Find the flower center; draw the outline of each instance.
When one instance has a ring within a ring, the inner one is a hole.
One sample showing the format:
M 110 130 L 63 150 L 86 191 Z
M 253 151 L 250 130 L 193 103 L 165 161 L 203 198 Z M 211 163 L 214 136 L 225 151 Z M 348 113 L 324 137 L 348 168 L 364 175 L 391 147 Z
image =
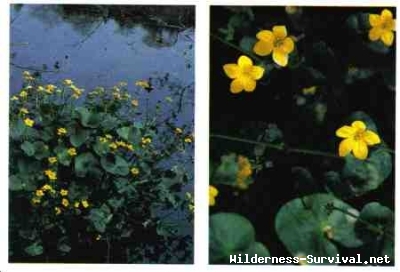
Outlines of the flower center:
M 248 66 L 244 66 L 242 69 L 242 75 L 245 76 L 250 77 L 251 75 L 252 70 L 252 66 L 250 65 L 246 65 Z
M 281 47 L 283 44 L 284 39 L 275 39 L 274 43 L 274 47 L 277 48 Z
M 354 140 L 359 141 L 363 140 L 364 136 L 364 131 L 362 130 L 358 130 L 360 131 L 357 131 L 354 137 Z

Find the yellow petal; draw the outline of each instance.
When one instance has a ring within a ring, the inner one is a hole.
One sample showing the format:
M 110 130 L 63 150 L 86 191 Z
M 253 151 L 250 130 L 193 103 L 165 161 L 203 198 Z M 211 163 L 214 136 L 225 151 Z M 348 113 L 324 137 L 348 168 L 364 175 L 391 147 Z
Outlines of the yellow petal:
M 379 136 L 374 132 L 370 130 L 368 130 L 364 132 L 363 139 L 367 144 L 368 145 L 372 145 L 379 144 L 381 141 Z
M 356 158 L 361 160 L 365 160 L 368 156 L 368 149 L 367 144 L 363 141 L 356 141 L 354 146 L 353 149 L 353 153 Z
M 272 51 L 273 47 L 273 42 L 263 41 L 265 40 L 260 40 L 254 45 L 253 50 L 256 54 L 261 56 L 265 56 L 269 55 Z
M 381 16 L 383 20 L 389 20 L 393 18 L 391 11 L 387 9 L 385 9 L 381 12 Z
M 285 26 L 274 26 L 272 30 L 275 37 L 275 38 L 280 39 L 284 39 L 287 35 L 287 30 Z
M 237 78 L 240 73 L 240 69 L 238 65 L 236 64 L 227 64 L 223 66 L 224 71 L 227 76 L 232 79 Z
M 352 150 L 355 144 L 355 140 L 354 142 L 353 138 L 348 138 L 343 140 L 342 140 L 339 145 L 339 156 L 343 157 L 350 153 Z
M 380 16 L 376 14 L 369 14 L 369 22 L 372 27 L 374 27 L 380 25 L 381 21 Z
M 380 27 L 373 27 L 373 28 L 369 30 L 369 38 L 371 41 L 375 41 L 379 40 L 379 39 L 381 36 L 383 31 L 382 30 Z
M 396 31 L 396 22 L 395 18 L 392 22 L 391 30 L 394 31 Z
M 266 42 L 273 43 L 275 41 L 275 37 L 273 33 L 271 31 L 267 30 L 263 30 L 259 32 L 258 32 L 256 36 L 257 38 L 258 39 Z
M 253 66 L 253 62 L 252 61 L 249 57 L 243 55 L 239 57 L 238 61 L 238 65 L 241 69 L 243 67 Z
M 209 206 L 214 206 L 216 202 L 214 197 L 211 197 L 210 195 L 209 200 Z
M 211 185 L 209 187 L 209 195 L 215 197 L 218 195 L 218 189 L 215 187 Z
M 273 52 L 273 58 L 274 62 L 280 66 L 284 67 L 287 66 L 288 62 L 288 54 L 284 52 L 283 51 L 278 49 L 274 49 Z
M 245 91 L 248 92 L 253 92 L 255 90 L 256 86 L 256 81 L 253 79 L 249 77 L 244 77 L 240 80 L 242 80 L 242 84 Z
M 359 131 L 364 131 L 366 128 L 366 126 L 364 122 L 362 121 L 357 120 L 357 121 L 352 122 L 351 126 Z
M 241 80 L 239 79 L 234 79 L 231 83 L 230 87 L 230 91 L 235 94 L 240 92 L 243 91 L 244 88 Z
M 391 31 L 383 31 L 382 36 L 381 34 L 381 39 L 383 43 L 387 46 L 391 46 L 393 44 L 394 36 L 393 32 Z
M 356 129 L 350 126 L 344 126 L 340 128 L 336 131 L 336 136 L 343 138 L 349 138 L 354 136 L 357 131 Z
M 294 50 L 294 42 L 292 38 L 288 37 L 284 39 L 280 47 L 281 50 L 289 54 L 290 53 Z
M 256 80 L 260 79 L 263 75 L 265 70 L 263 67 L 259 66 L 253 66 L 251 71 L 250 74 L 253 79 Z

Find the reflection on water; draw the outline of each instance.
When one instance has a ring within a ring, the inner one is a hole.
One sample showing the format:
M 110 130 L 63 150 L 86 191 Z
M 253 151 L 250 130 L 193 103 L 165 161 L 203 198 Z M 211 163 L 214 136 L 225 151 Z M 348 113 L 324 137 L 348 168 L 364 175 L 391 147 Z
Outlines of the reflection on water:
M 150 112 L 160 104 L 165 103 L 165 98 L 175 93 L 174 99 L 179 99 L 179 115 L 176 125 L 193 129 L 194 77 L 193 65 L 194 49 L 193 8 L 178 7 L 152 10 L 156 7 L 150 7 L 90 6 L 56 5 L 13 5 L 11 9 L 11 62 L 10 93 L 20 92 L 23 83 L 22 71 L 28 70 L 41 76 L 44 82 L 56 84 L 67 78 L 73 79 L 77 86 L 83 86 L 88 92 L 99 86 L 111 87 L 120 82 L 128 82 L 128 88 L 146 107 L 146 111 Z M 193 180 L 193 167 L 191 163 L 193 152 L 174 158 L 174 162 L 185 161 L 188 166 L 189 180 Z M 135 81 L 144 79 L 149 81 L 154 87 L 154 92 L 146 92 L 135 86 Z M 183 233 L 192 235 L 193 227 L 189 222 L 182 226 Z M 188 215 L 175 213 L 171 215 L 171 220 L 181 219 Z M 183 191 L 193 191 L 193 181 Z M 165 106 L 163 110 L 172 110 Z

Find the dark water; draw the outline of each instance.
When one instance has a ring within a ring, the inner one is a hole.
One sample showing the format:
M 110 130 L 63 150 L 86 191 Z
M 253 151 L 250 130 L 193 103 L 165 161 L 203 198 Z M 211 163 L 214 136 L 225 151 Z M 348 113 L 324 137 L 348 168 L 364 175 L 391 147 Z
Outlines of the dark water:
M 23 70 L 39 71 L 42 79 L 47 84 L 59 84 L 64 78 L 72 79 L 76 86 L 84 88 L 88 92 L 98 86 L 109 88 L 122 81 L 128 83 L 128 90 L 135 91 L 135 97 L 139 99 L 141 105 L 146 104 L 150 107 L 154 106 L 157 101 L 165 101 L 165 97 L 169 95 L 172 87 L 184 90 L 183 97 L 185 102 L 175 124 L 193 131 L 194 91 L 194 28 L 189 25 L 174 25 L 155 19 L 149 23 L 145 22 L 124 24 L 124 20 L 118 20 L 111 15 L 85 14 L 80 13 L 73 15 L 60 11 L 60 6 L 52 5 L 11 5 L 11 30 L 10 93 L 19 92 L 23 84 L 22 75 Z M 182 190 L 193 192 L 193 165 L 191 160 L 194 150 L 190 150 L 179 158 L 170 159 L 176 161 L 185 161 L 186 170 L 189 174 L 189 184 Z M 152 92 L 138 91 L 139 87 L 134 86 L 137 80 L 146 80 L 151 79 L 168 78 L 167 82 L 160 85 Z M 181 225 L 183 233 L 190 234 L 194 231 L 192 224 L 183 219 L 187 215 L 176 212 L 171 215 L 171 219 Z M 166 23 L 166 27 L 159 26 Z

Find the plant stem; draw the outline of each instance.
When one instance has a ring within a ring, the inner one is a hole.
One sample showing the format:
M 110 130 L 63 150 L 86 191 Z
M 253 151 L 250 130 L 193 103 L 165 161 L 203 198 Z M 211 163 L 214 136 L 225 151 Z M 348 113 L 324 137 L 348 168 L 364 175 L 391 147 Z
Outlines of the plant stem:
M 261 142 L 235 137 L 217 134 L 210 134 L 210 137 L 215 138 L 223 139 L 233 141 L 239 142 L 256 145 L 260 145 L 265 147 L 268 148 L 288 153 L 296 153 L 308 155 L 313 155 L 326 157 L 338 159 L 343 159 L 343 158 L 331 153 L 324 152 L 320 151 L 305 149 L 296 148 L 292 148 L 285 146 L 268 143 Z

